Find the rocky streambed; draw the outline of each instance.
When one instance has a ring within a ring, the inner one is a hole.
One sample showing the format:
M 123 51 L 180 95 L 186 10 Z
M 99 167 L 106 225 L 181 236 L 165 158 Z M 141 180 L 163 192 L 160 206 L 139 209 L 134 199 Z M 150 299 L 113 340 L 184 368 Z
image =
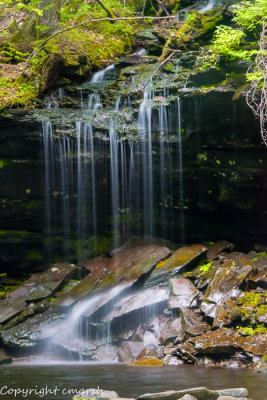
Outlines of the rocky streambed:
M 233 251 L 233 245 L 227 241 L 199 244 L 176 248 L 169 242 L 168 246 L 160 244 L 138 245 L 138 239 L 133 239 L 120 248 L 112 257 L 99 257 L 89 260 L 81 267 L 66 263 L 54 265 L 42 273 L 35 274 L 7 295 L 0 303 L 1 327 L 1 362 L 10 362 L 12 357 L 44 356 L 50 359 L 106 361 L 120 361 L 139 366 L 154 366 L 192 364 L 206 366 L 251 367 L 266 371 L 267 335 L 267 295 L 266 254 L 253 251 L 246 254 Z

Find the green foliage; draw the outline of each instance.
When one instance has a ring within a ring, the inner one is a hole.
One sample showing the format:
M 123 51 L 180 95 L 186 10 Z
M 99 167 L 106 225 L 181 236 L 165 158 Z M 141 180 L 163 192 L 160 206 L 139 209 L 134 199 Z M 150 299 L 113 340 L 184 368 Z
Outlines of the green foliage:
M 23 81 L 20 77 L 13 79 L 9 77 L 0 78 L 0 110 L 9 107 L 18 106 L 22 106 L 30 103 L 37 96 L 37 92 L 35 88 L 29 83 Z
M 186 23 L 187 25 L 192 27 L 196 26 L 197 23 L 199 19 L 196 13 L 188 13 L 186 19 Z
M 200 266 L 199 269 L 202 273 L 204 273 L 208 272 L 212 264 L 212 262 L 207 263 L 205 264 Z
M 9 58 L 11 63 L 20 62 L 25 61 L 25 60 L 29 53 L 24 53 L 19 51 L 15 48 L 13 44 L 9 43 L 6 43 L 1 46 L 0 56 L 1 55 L 8 58 Z
M 233 7 L 235 8 L 234 12 L 235 16 L 232 20 L 238 25 L 245 31 L 254 31 L 261 25 L 263 20 L 267 17 L 267 4 L 266 0 L 256 0 L 253 2 L 245 1 L 240 4 L 237 4 Z

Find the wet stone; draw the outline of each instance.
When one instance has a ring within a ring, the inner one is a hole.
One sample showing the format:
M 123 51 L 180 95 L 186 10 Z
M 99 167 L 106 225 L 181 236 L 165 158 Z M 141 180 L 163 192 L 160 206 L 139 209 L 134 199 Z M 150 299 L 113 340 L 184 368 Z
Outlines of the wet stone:
M 204 321 L 203 321 L 202 317 L 197 316 L 194 311 L 191 310 L 187 308 L 182 308 L 181 311 L 182 326 L 184 331 L 185 332 L 192 336 L 200 335 L 209 330 L 210 330 L 210 326 Z
M 174 276 L 178 274 L 178 272 L 183 272 L 193 266 L 195 261 L 196 263 L 199 257 L 207 251 L 207 247 L 200 245 L 193 245 L 191 246 L 183 247 L 175 251 L 169 258 L 166 262 L 160 263 L 156 266 L 156 269 L 152 273 L 150 277 L 145 284 L 145 286 L 150 286 L 155 285 L 159 283 L 166 282 L 169 278 Z
M 223 240 L 222 240 L 208 246 L 207 257 L 208 262 L 212 261 L 217 258 L 220 253 L 224 251 L 230 250 L 233 248 L 233 244 L 227 241 Z
M 262 355 L 266 354 L 267 350 L 267 340 L 266 335 L 262 334 L 257 335 L 253 336 L 240 336 L 237 332 L 232 329 L 223 328 L 213 331 L 209 332 L 200 336 L 190 339 L 191 344 L 194 348 L 193 353 L 196 354 L 220 354 L 222 353 L 231 355 L 240 350 L 249 358 L 253 355 Z
M 144 349 L 144 347 L 143 343 L 139 342 L 123 342 L 121 345 L 121 346 L 118 351 L 118 357 L 120 361 L 125 362 L 131 362 L 135 360 L 138 356 Z
M 216 314 L 217 307 L 228 299 L 232 297 L 238 297 L 240 293 L 239 287 L 251 272 L 253 267 L 249 259 L 245 257 L 241 257 L 237 260 L 230 258 L 224 261 L 224 264 L 217 269 L 211 281 L 208 286 L 203 300 L 201 306 L 201 310 L 208 316 L 214 318 Z
M 194 305 L 196 305 L 196 301 L 194 301 L 198 295 L 198 291 L 189 279 L 183 278 L 174 278 L 169 281 L 170 288 L 170 292 L 172 295 L 169 300 L 168 303 L 168 307 L 171 309 L 186 307 L 190 307 Z

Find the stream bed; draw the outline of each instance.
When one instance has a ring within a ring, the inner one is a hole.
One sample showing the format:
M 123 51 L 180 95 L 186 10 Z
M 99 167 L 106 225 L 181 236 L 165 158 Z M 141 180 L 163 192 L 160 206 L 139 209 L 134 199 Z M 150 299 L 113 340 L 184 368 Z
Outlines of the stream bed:
M 23 399 L 36 400 L 42 398 L 49 400 L 54 399 L 72 399 L 71 390 L 77 390 L 93 388 L 97 388 L 116 391 L 122 397 L 137 398 L 140 394 L 170 390 L 180 390 L 192 387 L 204 386 L 210 389 L 219 389 L 235 387 L 246 387 L 249 392 L 249 398 L 256 400 L 263 400 L 266 393 L 266 374 L 247 369 L 204 368 L 192 366 L 164 366 L 163 368 L 131 367 L 124 364 L 73 363 L 55 364 L 18 364 L 0 367 L 0 398 L 9 400 L 16 399 Z M 33 388 L 39 390 L 39 394 L 24 395 L 6 394 L 9 389 L 26 389 Z M 41 389 L 55 391 L 42 395 Z M 8 384 L 8 389 L 4 387 Z

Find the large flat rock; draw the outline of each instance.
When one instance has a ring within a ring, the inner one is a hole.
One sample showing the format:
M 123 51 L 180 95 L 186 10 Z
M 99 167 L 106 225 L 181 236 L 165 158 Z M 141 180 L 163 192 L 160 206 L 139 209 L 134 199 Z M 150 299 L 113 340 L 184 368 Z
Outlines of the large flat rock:
M 232 329 L 223 328 L 213 331 L 209 332 L 200 336 L 190 339 L 190 343 L 194 346 L 194 354 L 222 354 L 222 353 L 230 355 L 236 352 L 241 350 L 249 356 L 252 355 L 256 355 L 261 356 L 267 353 L 267 336 L 263 334 L 252 336 L 240 336 L 236 331 Z
M 116 310 L 111 313 L 108 317 L 110 319 L 114 319 L 133 312 L 138 311 L 151 306 L 155 306 L 160 303 L 166 302 L 169 297 L 169 289 L 166 287 L 151 287 L 153 288 L 148 288 L 140 291 L 135 294 L 128 296 L 120 301 L 116 305 Z
M 11 348 L 31 348 L 52 337 L 64 323 L 64 316 L 59 316 L 48 312 L 42 315 L 37 315 L 14 327 L 3 331 L 1 331 L 1 338 L 3 343 L 7 346 Z
M 182 277 L 178 277 L 180 278 L 176 278 L 170 279 L 169 283 L 171 296 L 168 302 L 169 309 L 173 309 L 192 306 L 194 301 L 199 294 L 198 290 L 195 287 L 190 280 Z
M 173 253 L 169 259 L 165 262 L 158 264 L 156 268 L 152 273 L 150 277 L 145 284 L 145 286 L 151 286 L 155 285 L 159 283 L 166 282 L 169 278 L 174 276 L 190 267 L 194 265 L 202 254 L 204 254 L 208 249 L 202 245 L 197 244 L 180 248 Z
M 155 393 L 150 393 L 139 396 L 138 400 L 162 400 L 160 399 L 169 400 L 176 400 L 187 394 L 194 396 L 197 400 L 217 400 L 218 397 L 227 391 L 223 390 L 217 391 L 208 389 L 204 387 L 199 387 L 197 388 L 191 388 L 177 391 L 173 390 L 163 392 Z M 246 397 L 248 393 L 245 388 L 240 388 L 236 389 L 232 389 L 227 393 L 232 393 L 232 396 L 237 398 L 242 397 Z
M 0 301 L 0 323 L 5 323 L 9 320 L 17 315 L 27 307 L 27 303 L 40 300 L 48 297 L 58 290 L 72 277 L 76 270 L 75 265 L 67 263 L 62 263 L 60 264 L 55 264 L 47 270 L 41 273 L 34 274 L 19 287 L 17 289 L 10 293 L 7 299 Z
M 70 306 L 79 300 L 90 295 L 96 294 L 100 292 L 104 294 L 99 302 L 99 308 L 104 305 L 112 299 L 112 288 L 120 288 L 123 290 L 135 283 L 138 279 L 152 270 L 158 262 L 167 257 L 172 253 L 167 247 L 152 245 L 148 246 L 136 246 L 138 247 L 123 250 L 117 253 L 110 259 L 100 260 L 95 262 L 93 267 L 87 264 L 87 269 L 92 270 L 92 273 L 86 277 L 71 291 L 56 302 L 56 306 Z M 120 293 L 115 289 L 114 292 L 116 296 Z M 108 289 L 109 293 L 105 293 Z M 88 316 L 89 314 L 84 313 Z

